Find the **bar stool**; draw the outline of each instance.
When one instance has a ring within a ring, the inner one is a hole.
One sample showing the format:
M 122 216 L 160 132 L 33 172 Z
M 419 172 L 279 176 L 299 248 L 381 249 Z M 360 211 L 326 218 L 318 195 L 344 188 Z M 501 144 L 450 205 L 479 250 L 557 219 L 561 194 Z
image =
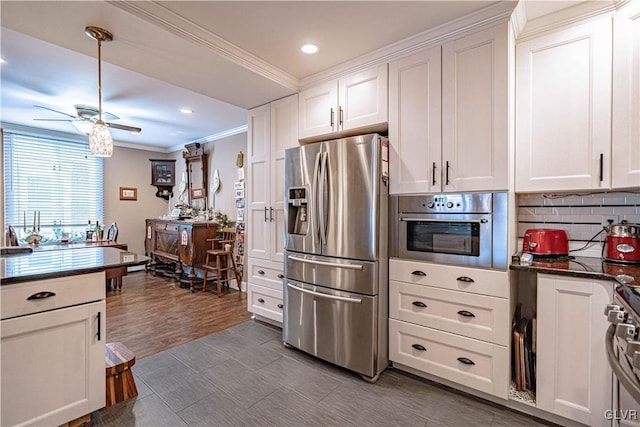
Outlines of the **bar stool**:
M 206 240 L 212 242 L 212 249 L 206 251 L 206 258 L 203 267 L 204 271 L 203 284 L 203 291 L 206 291 L 207 280 L 211 277 L 208 277 L 208 272 L 216 273 L 214 277 L 217 283 L 217 291 L 218 297 L 221 297 L 223 284 L 228 285 L 230 280 L 235 280 L 239 291 L 239 296 L 241 296 L 241 282 L 233 255 L 236 237 L 236 232 L 234 228 L 223 228 L 221 232 L 220 238 Z M 228 273 L 232 271 L 233 277 Z

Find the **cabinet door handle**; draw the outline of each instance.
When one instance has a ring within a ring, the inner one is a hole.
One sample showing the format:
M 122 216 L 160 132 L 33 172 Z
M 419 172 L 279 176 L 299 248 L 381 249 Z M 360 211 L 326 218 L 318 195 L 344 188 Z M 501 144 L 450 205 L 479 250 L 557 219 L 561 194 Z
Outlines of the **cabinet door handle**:
M 330 110 L 330 125 L 333 129 L 334 123 L 334 111 L 332 107 Z
M 469 277 L 465 276 L 460 276 L 455 280 L 467 283 L 475 283 L 473 279 Z
M 473 313 L 466 310 L 461 310 L 457 312 L 460 315 L 465 317 L 469 317 L 472 318 L 476 316 Z
M 258 300 L 259 303 L 264 303 L 265 302 L 264 299 L 260 298 Z
M 446 171 L 445 173 L 446 177 L 446 181 L 445 185 L 449 185 L 450 184 L 449 175 L 449 167 L 450 169 L 449 161 L 446 161 Z
M 272 222 L 273 222 L 274 218 L 273 220 L 273 210 L 274 210 L 271 206 L 269 209 L 269 221 Z
M 604 155 L 605 154 L 601 153 L 599 159 L 599 181 L 602 182 L 603 180 L 603 175 L 604 159 Z
M 55 296 L 56 295 L 54 292 L 46 291 L 42 291 L 34 294 L 28 297 L 27 300 L 36 300 L 43 299 Z
M 285 278 L 284 277 L 284 275 L 282 274 L 278 274 L 277 277 L 281 279 Z
M 421 276 L 427 276 L 425 275 L 427 274 L 422 271 L 416 270 L 411 273 L 412 275 Z
M 98 312 L 97 315 L 97 334 L 96 332 L 97 340 L 100 341 L 101 339 L 101 312 Z
M 283 304 L 278 304 L 277 307 L 281 309 L 283 309 Z
M 261 275 L 263 275 L 266 273 L 262 270 L 258 270 L 257 273 Z
M 433 162 L 432 177 L 432 185 L 435 186 L 436 184 L 436 164 L 437 163 Z
M 426 304 L 420 301 L 414 301 L 413 300 L 412 305 L 423 308 L 426 308 L 427 306 Z
M 417 350 L 422 351 L 426 351 L 426 348 L 423 346 L 419 344 L 412 344 L 412 347 Z
M 268 208 L 266 207 L 264 207 L 264 221 L 267 222 L 268 220 L 267 216 L 267 212 Z
M 339 126 L 343 126 L 343 115 L 344 109 L 343 111 L 342 107 L 339 107 Z
M 468 365 L 475 365 L 475 364 L 472 360 L 465 357 L 460 357 L 456 359 L 462 363 Z

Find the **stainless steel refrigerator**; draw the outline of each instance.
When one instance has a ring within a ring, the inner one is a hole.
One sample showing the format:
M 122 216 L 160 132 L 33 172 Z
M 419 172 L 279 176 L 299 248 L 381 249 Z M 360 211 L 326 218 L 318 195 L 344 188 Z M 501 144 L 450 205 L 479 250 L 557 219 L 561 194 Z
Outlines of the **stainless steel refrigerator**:
M 388 139 L 377 134 L 359 136 L 320 142 L 289 149 L 285 153 L 285 307 L 283 329 L 284 342 L 319 358 L 359 373 L 366 380 L 375 381 L 388 364 L 388 255 L 387 251 L 388 179 Z

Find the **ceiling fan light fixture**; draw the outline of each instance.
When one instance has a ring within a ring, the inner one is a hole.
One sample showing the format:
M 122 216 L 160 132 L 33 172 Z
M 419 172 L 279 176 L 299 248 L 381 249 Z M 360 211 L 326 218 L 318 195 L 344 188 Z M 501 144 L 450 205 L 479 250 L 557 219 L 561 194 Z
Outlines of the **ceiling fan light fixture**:
M 89 134 L 89 142 L 91 154 L 98 157 L 111 157 L 113 152 L 113 143 L 112 138 L 105 123 L 101 120 L 97 120 L 93 126 Z

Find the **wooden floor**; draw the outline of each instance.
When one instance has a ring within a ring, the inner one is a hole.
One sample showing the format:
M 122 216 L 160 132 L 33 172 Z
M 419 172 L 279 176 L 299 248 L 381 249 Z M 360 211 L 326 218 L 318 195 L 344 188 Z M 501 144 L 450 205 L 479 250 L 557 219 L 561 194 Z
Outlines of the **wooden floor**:
M 130 273 L 124 277 L 121 291 L 107 289 L 107 342 L 121 342 L 135 354 L 137 360 L 159 352 L 230 327 L 250 319 L 250 314 L 247 310 L 246 292 L 242 292 L 239 299 L 237 290 L 231 290 L 220 298 L 211 291 L 191 293 L 188 288 L 181 288 L 171 279 L 139 271 Z

